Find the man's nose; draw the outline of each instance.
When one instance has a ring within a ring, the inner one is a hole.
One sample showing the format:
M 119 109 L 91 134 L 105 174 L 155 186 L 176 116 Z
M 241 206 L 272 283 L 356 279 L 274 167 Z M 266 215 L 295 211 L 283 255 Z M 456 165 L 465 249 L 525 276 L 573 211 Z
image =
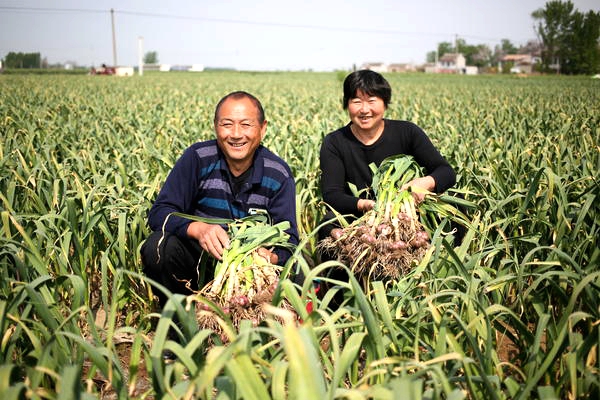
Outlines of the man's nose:
M 240 124 L 234 124 L 231 132 L 231 136 L 236 137 L 242 136 L 242 129 Z

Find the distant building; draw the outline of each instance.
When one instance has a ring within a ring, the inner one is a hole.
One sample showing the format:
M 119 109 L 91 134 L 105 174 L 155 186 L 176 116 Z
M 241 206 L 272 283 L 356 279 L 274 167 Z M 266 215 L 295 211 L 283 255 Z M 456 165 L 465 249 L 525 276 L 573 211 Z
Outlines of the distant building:
M 389 72 L 412 72 L 416 71 L 416 67 L 411 63 L 393 63 L 388 65 L 387 70 Z
M 169 65 L 169 71 L 176 71 L 195 72 L 200 72 L 204 71 L 204 66 L 201 64 L 193 64 L 191 65 Z M 162 68 L 161 71 L 163 70 Z
M 466 67 L 466 60 L 464 56 L 460 53 L 446 53 L 439 59 L 438 64 L 440 69 L 444 72 L 448 72 L 452 73 L 462 69 Z
M 171 65 L 169 64 L 144 64 L 143 67 L 144 71 L 156 71 L 167 72 L 171 70 Z
M 382 62 L 367 62 L 362 64 L 361 69 L 366 69 L 381 73 L 386 72 L 388 72 L 387 66 Z
M 396 63 L 386 64 L 382 62 L 366 62 L 361 65 L 361 69 L 365 69 L 375 71 L 380 73 L 391 72 L 413 72 L 417 70 L 413 63 Z
M 129 66 L 125 67 L 126 66 L 120 66 L 115 68 L 115 75 L 118 76 L 133 76 L 134 74 L 134 68 Z
M 474 75 L 478 74 L 478 68 L 475 66 L 466 66 L 466 60 L 463 54 L 459 53 L 446 53 L 440 58 L 436 64 L 430 64 L 425 67 L 425 73 L 435 73 L 458 74 Z
M 511 73 L 517 73 L 530 74 L 533 72 L 533 68 L 535 64 L 540 62 L 539 58 L 535 57 L 530 54 L 511 54 L 503 56 L 500 62 L 502 69 L 509 68 Z

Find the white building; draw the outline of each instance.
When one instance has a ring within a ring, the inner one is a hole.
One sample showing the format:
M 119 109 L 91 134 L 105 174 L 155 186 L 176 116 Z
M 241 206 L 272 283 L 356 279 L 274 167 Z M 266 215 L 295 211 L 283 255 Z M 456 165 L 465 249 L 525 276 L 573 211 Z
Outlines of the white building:
M 474 75 L 478 74 L 478 68 L 475 66 L 467 66 L 465 57 L 460 53 L 445 53 L 435 65 L 430 65 L 425 68 L 425 73 L 435 73 L 458 74 Z

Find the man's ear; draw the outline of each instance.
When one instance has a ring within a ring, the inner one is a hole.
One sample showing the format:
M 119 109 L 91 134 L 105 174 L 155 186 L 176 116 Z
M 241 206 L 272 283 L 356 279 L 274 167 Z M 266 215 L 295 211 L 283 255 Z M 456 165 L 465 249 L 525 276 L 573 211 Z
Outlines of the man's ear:
M 269 121 L 265 120 L 262 125 L 261 130 L 261 140 L 263 140 L 266 134 L 266 133 L 268 122 Z

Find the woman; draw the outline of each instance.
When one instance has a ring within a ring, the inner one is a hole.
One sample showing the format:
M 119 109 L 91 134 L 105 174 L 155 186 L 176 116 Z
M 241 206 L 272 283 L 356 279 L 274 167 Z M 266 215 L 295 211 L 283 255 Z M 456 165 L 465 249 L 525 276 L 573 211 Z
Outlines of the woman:
M 343 108 L 347 110 L 350 120 L 348 124 L 328 134 L 324 139 L 320 150 L 321 190 L 324 201 L 341 215 L 350 214 L 357 218 L 374 207 L 374 195 L 371 189 L 373 175 L 369 165 L 373 163 L 378 167 L 386 157 L 401 154 L 411 155 L 420 166 L 424 168 L 427 175 L 408 182 L 404 187 L 411 187 L 418 201 L 423 200 L 424 192 L 418 188 L 441 194 L 456 183 L 456 175 L 453 169 L 435 147 L 422 129 L 415 124 L 407 121 L 385 119 L 384 115 L 391 100 L 391 87 L 382 74 L 369 70 L 358 70 L 347 76 L 343 85 Z M 336 225 L 328 224 L 319 231 L 319 239 L 324 239 Z M 329 211 L 324 218 L 328 220 L 334 217 L 334 213 Z M 322 262 L 331 258 L 326 254 L 321 254 Z M 358 197 L 352 192 L 351 185 L 360 193 Z

